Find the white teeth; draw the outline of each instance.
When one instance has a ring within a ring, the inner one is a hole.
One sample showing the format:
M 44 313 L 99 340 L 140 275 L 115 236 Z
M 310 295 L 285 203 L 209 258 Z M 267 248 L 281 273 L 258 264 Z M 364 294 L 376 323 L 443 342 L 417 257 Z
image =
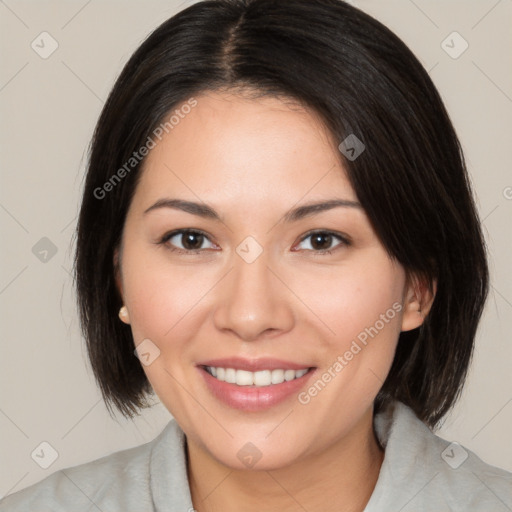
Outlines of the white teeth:
M 269 370 L 262 370 L 264 371 L 259 371 L 254 373 L 254 385 L 259 386 L 267 386 L 271 384 L 272 383 L 271 378 L 271 371 Z
M 276 369 L 271 372 L 271 382 L 272 384 L 276 384 L 280 383 L 284 381 L 284 370 L 280 369 Z
M 243 370 L 237 370 L 232 368 L 212 367 L 207 366 L 206 369 L 210 374 L 219 380 L 242 386 L 254 385 L 260 387 L 283 383 L 303 376 L 308 372 L 308 368 L 297 370 L 285 369 L 265 370 L 254 372 Z
M 225 382 L 231 383 L 235 383 L 236 381 L 236 372 L 235 370 L 231 368 L 227 368 L 225 371 Z
M 236 384 L 241 386 L 242 385 L 253 385 L 254 381 L 253 373 L 248 371 L 240 370 L 236 370 Z
M 289 369 L 284 372 L 284 379 L 287 381 L 293 380 L 295 377 L 295 371 L 293 370 L 289 370 Z

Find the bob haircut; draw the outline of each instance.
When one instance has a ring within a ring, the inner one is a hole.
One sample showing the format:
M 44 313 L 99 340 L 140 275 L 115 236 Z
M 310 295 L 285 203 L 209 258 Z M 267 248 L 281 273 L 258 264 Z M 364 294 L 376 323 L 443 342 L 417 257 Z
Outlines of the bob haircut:
M 386 27 L 362 11 L 339 0 L 211 0 L 194 3 L 157 27 L 129 59 L 117 80 L 102 111 L 89 148 L 88 167 L 76 233 L 77 240 L 74 269 L 80 320 L 92 368 L 111 416 L 113 406 L 130 418 L 147 406 L 152 390 L 135 352 L 130 326 L 119 321 L 118 312 L 123 303 L 115 283 L 118 269 L 113 257 L 120 244 L 125 218 L 143 167 L 143 158 L 126 173 L 119 172 L 174 109 L 205 91 L 249 92 L 255 95 L 290 99 L 317 113 L 339 143 L 353 133 L 366 145 L 358 159 L 348 159 L 339 151 L 351 184 L 376 233 L 390 257 L 401 264 L 409 276 L 416 275 L 431 291 L 437 282 L 436 297 L 422 327 L 400 334 L 391 370 L 375 400 L 375 412 L 396 398 L 412 408 L 418 417 L 433 429 L 458 399 L 470 364 L 476 332 L 488 292 L 489 279 L 485 244 L 461 147 L 444 105 L 427 72 L 406 45 Z M 111 182 L 115 173 L 124 178 Z

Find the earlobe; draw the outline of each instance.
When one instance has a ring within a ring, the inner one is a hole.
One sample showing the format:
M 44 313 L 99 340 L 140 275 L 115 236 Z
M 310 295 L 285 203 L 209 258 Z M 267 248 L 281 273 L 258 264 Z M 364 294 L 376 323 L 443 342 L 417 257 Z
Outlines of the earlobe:
M 408 284 L 405 293 L 403 309 L 402 322 L 401 331 L 408 331 L 420 327 L 423 323 L 429 312 L 433 303 L 437 289 L 437 280 L 433 281 L 431 290 L 427 285 L 425 280 L 421 280 L 412 275 L 412 279 L 408 279 Z
M 121 275 L 120 269 L 119 248 L 116 248 L 114 251 L 113 261 L 114 275 L 116 286 L 122 301 L 124 301 L 124 296 Z M 127 307 L 123 305 L 120 309 L 118 315 L 121 321 L 126 324 L 130 324 L 129 313 Z
M 128 311 L 126 306 L 122 306 L 119 311 L 119 317 L 121 320 L 122 321 L 127 324 L 130 324 L 129 315 Z

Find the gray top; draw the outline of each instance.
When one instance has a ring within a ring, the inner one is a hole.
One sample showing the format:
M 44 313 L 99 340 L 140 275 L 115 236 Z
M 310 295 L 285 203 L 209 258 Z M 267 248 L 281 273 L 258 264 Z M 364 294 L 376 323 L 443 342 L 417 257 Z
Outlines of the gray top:
M 469 512 L 512 512 L 512 473 L 486 464 L 472 452 L 455 443 L 448 442 L 437 436 L 404 404 L 396 402 L 385 411 L 375 416 L 375 431 L 386 452 L 376 486 L 364 512 Z M 173 418 L 155 439 L 143 445 L 120 451 L 90 462 L 56 471 L 41 481 L 0 500 L 0 512 L 193 512 L 186 468 L 185 435 Z

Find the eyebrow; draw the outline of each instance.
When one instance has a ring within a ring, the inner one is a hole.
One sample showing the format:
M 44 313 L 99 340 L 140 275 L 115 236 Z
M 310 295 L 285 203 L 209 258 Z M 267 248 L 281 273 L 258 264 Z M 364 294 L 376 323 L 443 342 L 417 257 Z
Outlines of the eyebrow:
M 178 199 L 162 198 L 144 211 L 145 214 L 158 209 L 165 208 L 176 209 L 205 218 L 211 219 L 219 222 L 223 222 L 221 216 L 211 207 L 204 203 L 201 203 Z M 345 207 L 362 209 L 360 202 L 343 199 L 331 199 L 331 200 L 309 203 L 305 205 L 294 208 L 285 213 L 282 219 L 286 222 L 294 222 L 309 216 L 338 207 Z

